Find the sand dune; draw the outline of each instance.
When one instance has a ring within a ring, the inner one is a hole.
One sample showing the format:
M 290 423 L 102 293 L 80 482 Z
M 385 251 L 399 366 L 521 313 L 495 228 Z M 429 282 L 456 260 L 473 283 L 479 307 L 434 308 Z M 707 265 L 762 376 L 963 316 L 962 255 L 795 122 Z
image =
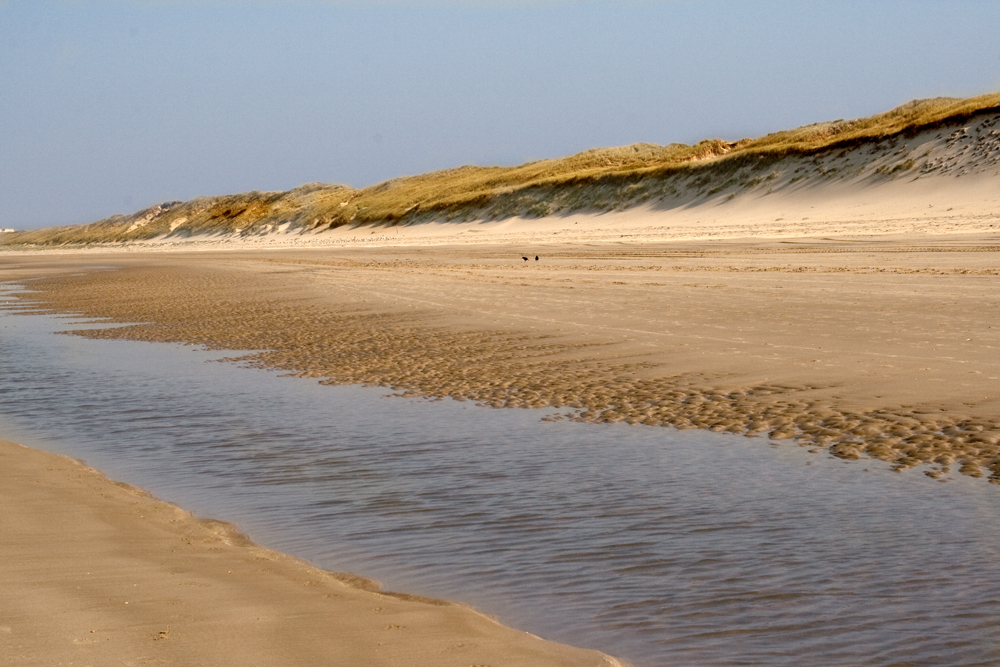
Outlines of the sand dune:
M 727 234 L 709 224 L 734 215 L 759 214 L 756 223 L 787 222 L 751 231 L 755 235 L 789 232 L 797 221 L 814 219 L 807 211 L 812 197 L 842 204 L 826 211 L 847 224 L 871 209 L 871 200 L 912 195 L 929 189 L 982 191 L 989 199 L 996 191 L 982 185 L 984 180 L 994 182 L 1000 169 L 1000 93 L 965 100 L 941 99 L 915 101 L 871 118 L 818 124 L 735 143 L 709 139 L 693 146 L 645 144 L 587 151 L 577 155 L 506 168 L 471 166 L 397 179 L 358 190 L 339 185 L 308 184 L 287 192 L 256 192 L 165 203 L 128 215 L 113 216 L 93 224 L 0 235 L 3 245 L 118 243 L 178 244 L 195 239 L 237 243 L 317 243 L 327 231 L 341 241 L 394 240 L 397 235 L 422 238 L 473 231 L 487 233 L 514 225 L 524 234 L 526 220 L 535 221 L 544 230 L 565 229 L 570 216 L 574 225 L 597 214 L 670 212 L 667 237 Z M 939 192 L 940 204 L 964 201 L 964 196 Z M 614 214 L 607 223 L 619 228 L 624 220 Z M 983 209 L 978 201 L 964 212 Z M 925 216 L 913 210 L 906 218 Z

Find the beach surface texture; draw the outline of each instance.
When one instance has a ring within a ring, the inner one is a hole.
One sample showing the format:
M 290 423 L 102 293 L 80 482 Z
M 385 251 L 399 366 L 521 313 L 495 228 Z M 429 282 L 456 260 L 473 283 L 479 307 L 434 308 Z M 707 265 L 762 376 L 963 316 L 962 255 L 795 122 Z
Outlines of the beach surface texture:
M 255 545 L 230 524 L 198 518 L 135 487 L 113 481 L 72 459 L 0 441 L 0 591 L 0 665 L 400 665 L 519 665 L 609 666 L 622 664 L 595 652 L 557 644 L 508 628 L 462 605 L 381 591 L 376 583 L 358 576 L 325 572 L 294 558 Z
M 1000 111 L 988 107 L 871 137 L 850 135 L 851 124 L 814 126 L 844 141 L 740 157 L 739 143 L 684 155 L 691 165 L 540 185 L 449 206 L 408 208 L 377 223 L 358 218 L 322 225 L 276 225 L 273 211 L 308 192 L 171 204 L 77 230 L 0 235 L 0 280 L 29 287 L 1 304 L 7 311 L 71 313 L 96 320 L 92 328 L 71 332 L 84 337 L 185 343 L 234 352 L 233 360 L 334 384 L 374 384 L 415 396 L 470 400 L 487 407 L 558 407 L 552 418 L 703 429 L 796 442 L 818 454 L 850 460 L 873 458 L 944 481 L 959 473 L 1000 484 Z M 545 642 L 502 627 L 466 608 L 388 595 L 246 543 L 231 528 L 196 519 L 74 463 L 5 443 L 3 451 L 4 617 L 0 634 L 16 664 L 55 664 L 105 650 L 187 664 L 195 654 L 207 664 L 330 664 L 462 664 L 609 664 L 610 658 Z M 357 205 L 348 200 L 322 204 L 338 211 Z M 391 182 L 366 197 L 394 190 Z M 532 209 L 545 196 L 552 207 Z

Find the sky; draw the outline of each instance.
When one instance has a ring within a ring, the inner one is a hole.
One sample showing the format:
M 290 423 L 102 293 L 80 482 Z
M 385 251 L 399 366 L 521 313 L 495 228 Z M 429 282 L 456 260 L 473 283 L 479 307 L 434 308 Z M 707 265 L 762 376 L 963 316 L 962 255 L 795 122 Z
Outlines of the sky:
M 511 165 L 603 147 L 637 143 L 693 143 L 709 137 L 735 140 L 821 121 L 869 116 L 913 99 L 940 96 L 966 97 L 1000 90 L 1000 2 L 989 0 L 714 0 L 646 2 L 500 1 L 170 1 L 0 0 L 0 228 L 26 229 L 87 222 L 167 201 L 256 190 L 283 190 L 316 181 L 361 187 L 399 176 L 465 165 Z

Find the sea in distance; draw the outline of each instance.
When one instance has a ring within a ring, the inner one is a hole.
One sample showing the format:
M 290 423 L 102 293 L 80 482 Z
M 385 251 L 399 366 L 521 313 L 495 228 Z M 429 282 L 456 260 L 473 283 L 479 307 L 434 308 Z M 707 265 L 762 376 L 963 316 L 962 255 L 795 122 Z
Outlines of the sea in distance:
M 955 475 L 945 484 L 913 471 L 900 475 L 877 461 L 845 462 L 760 438 L 637 426 L 541 420 L 555 410 L 490 409 L 459 401 L 402 398 L 381 387 L 334 386 L 216 361 L 225 355 L 188 346 L 86 339 L 53 332 L 87 325 L 59 317 L 2 312 L 11 295 L 0 292 L 0 437 L 79 458 L 116 479 L 141 486 L 200 515 L 235 522 L 259 544 L 307 559 L 322 568 L 371 576 L 392 590 L 463 601 L 511 626 L 554 640 L 604 651 L 640 667 L 761 665 L 814 666 L 1000 665 L 1000 487 Z

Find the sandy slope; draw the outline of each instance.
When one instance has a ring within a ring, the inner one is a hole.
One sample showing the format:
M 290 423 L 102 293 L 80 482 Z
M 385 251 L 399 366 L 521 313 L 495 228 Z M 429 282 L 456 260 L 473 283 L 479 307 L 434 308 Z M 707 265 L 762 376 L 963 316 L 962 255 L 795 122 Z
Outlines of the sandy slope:
M 21 666 L 88 665 L 262 665 L 400 665 L 582 666 L 622 664 L 597 653 L 555 644 L 503 626 L 466 607 L 377 592 L 372 583 L 350 575 L 333 575 L 284 555 L 258 547 L 225 524 L 201 520 L 138 489 L 111 481 L 74 461 L 0 440 L 0 633 L 0 664 Z

